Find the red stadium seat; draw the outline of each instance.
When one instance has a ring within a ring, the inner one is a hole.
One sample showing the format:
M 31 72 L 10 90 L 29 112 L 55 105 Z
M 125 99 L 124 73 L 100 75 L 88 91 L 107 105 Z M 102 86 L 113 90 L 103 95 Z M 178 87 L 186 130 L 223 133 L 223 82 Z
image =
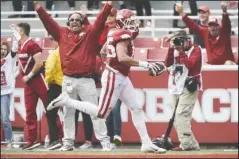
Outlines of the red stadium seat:
M 169 46 L 169 42 L 166 41 L 166 38 L 162 38 L 164 37 L 160 38 L 160 48 L 168 48 Z
M 44 38 L 43 41 L 43 49 L 54 49 L 55 48 L 54 41 L 50 38 Z
M 134 59 L 139 60 L 143 60 L 143 61 L 147 60 L 148 53 L 148 49 L 144 48 L 135 48 L 134 57 Z
M 46 61 L 49 55 L 49 51 L 52 49 L 43 49 L 42 53 L 42 57 L 43 61 Z
M 12 44 L 13 40 L 12 37 L 1 37 L 1 42 L 5 41 L 8 42 L 8 43 L 11 49 L 12 46 Z
M 136 38 L 134 41 L 134 46 L 137 48 L 160 48 L 160 38 Z
M 238 36 L 231 36 L 231 46 L 232 48 L 237 47 L 238 49 Z
M 157 48 L 153 49 L 149 49 L 148 52 L 148 57 L 147 61 L 153 61 L 151 62 L 156 61 L 164 61 L 167 55 L 168 49 L 169 48 L 160 48 L 156 49 Z
M 33 38 L 33 39 L 42 49 L 42 45 L 43 41 L 42 43 L 42 38 L 40 38 L 36 37 L 38 38 Z

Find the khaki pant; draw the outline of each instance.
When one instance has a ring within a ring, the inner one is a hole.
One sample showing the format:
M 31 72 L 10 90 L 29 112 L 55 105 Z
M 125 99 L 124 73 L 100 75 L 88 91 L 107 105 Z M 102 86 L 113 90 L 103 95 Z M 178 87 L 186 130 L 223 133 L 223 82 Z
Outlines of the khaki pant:
M 178 95 L 172 95 L 172 107 L 174 111 L 175 105 L 178 102 L 176 113 L 175 117 L 174 126 L 178 135 L 179 140 L 180 142 L 180 146 L 183 150 L 192 149 L 199 149 L 199 145 L 193 134 L 191 127 L 192 113 L 197 97 L 198 93 L 198 91 L 196 91 L 193 93 L 187 92 L 189 91 L 185 88 L 182 94 Z

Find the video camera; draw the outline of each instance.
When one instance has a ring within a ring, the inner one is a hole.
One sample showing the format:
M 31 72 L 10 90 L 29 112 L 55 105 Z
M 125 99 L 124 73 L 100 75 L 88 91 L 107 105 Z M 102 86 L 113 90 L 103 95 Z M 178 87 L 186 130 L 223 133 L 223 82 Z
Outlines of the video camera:
M 174 45 L 176 45 L 179 46 L 177 45 L 183 46 L 184 42 L 184 39 L 179 37 L 175 38 L 173 41 Z

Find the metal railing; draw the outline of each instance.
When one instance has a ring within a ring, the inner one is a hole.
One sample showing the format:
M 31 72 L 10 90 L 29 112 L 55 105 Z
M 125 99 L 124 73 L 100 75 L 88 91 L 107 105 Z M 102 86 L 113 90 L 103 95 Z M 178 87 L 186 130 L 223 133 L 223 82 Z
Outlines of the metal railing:
M 5 11 L 0 13 L 2 14 L 0 15 L 5 15 L 18 14 L 16 15 L 25 14 L 38 14 L 34 11 Z M 80 12 L 81 14 L 81 11 L 80 10 L 76 10 L 72 11 L 68 10 L 70 11 L 46 11 L 50 14 L 53 14 L 66 15 L 76 12 Z M 173 10 L 152 10 L 152 14 L 173 14 Z M 217 10 L 216 9 L 214 10 L 210 10 L 211 15 L 218 14 L 222 14 L 222 10 L 221 9 Z M 228 13 L 231 14 L 238 14 L 238 9 L 232 9 L 228 10 Z M 100 10 L 97 10 L 93 11 L 87 11 L 87 14 L 96 15 L 98 14 Z M 185 9 L 184 12 L 186 13 L 190 13 L 192 12 L 188 9 Z M 134 14 L 135 13 L 137 12 L 133 10 Z
M 137 19 L 142 20 L 151 20 L 152 24 L 152 27 L 148 28 L 140 28 L 140 31 L 151 31 L 151 36 L 154 37 L 155 37 L 155 32 L 170 31 L 176 31 L 181 29 L 179 28 L 160 28 L 156 27 L 156 20 L 169 20 L 176 19 L 180 20 L 183 18 L 180 16 L 157 16 L 153 15 L 155 16 L 137 16 Z M 28 21 L 26 22 L 35 21 L 40 21 L 40 19 L 38 18 L 4 18 L 2 19 L 1 20 L 2 24 L 5 22 L 11 22 L 16 23 L 22 21 Z M 32 29 L 31 32 L 41 32 L 45 34 L 46 36 L 46 30 L 43 28 L 39 29 Z M 1 33 L 11 33 L 11 30 L 9 29 L 1 29 Z M 57 21 L 65 21 L 68 19 L 65 17 L 61 18 L 53 18 Z M 238 16 L 230 16 L 230 19 L 233 20 L 237 20 L 238 18 Z M 192 20 L 198 19 L 198 16 L 189 16 Z M 93 21 L 94 19 L 95 21 L 96 17 L 88 17 L 88 19 Z M 221 15 L 219 16 L 213 16 L 219 19 L 223 18 L 222 17 Z M 238 30 L 237 29 L 236 27 L 231 29 L 234 31 Z

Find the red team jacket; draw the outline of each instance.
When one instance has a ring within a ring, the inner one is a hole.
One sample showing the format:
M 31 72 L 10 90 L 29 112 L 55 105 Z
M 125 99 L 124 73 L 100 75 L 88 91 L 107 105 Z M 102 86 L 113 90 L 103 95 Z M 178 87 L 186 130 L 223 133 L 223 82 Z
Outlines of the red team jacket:
M 189 29 L 193 31 L 204 40 L 207 53 L 208 61 L 209 64 L 223 64 L 228 60 L 234 61 L 231 45 L 231 22 L 228 14 L 224 15 L 223 13 L 222 18 L 222 24 L 219 37 L 212 37 L 209 32 L 208 27 L 202 27 L 196 24 L 193 20 L 189 19 L 187 15 L 184 16 L 183 19 Z
M 62 62 L 62 66 L 63 74 L 71 76 L 72 75 L 91 75 L 94 70 L 95 57 L 97 50 L 98 43 L 98 39 L 102 30 L 104 29 L 104 25 L 107 18 L 110 13 L 112 7 L 107 2 L 102 11 L 98 14 L 96 19 L 93 25 L 86 25 L 83 29 L 79 35 L 75 35 L 69 28 L 59 26 L 48 14 L 39 4 L 36 9 L 40 18 L 49 34 L 51 34 L 55 40 L 59 42 L 60 57 Z

